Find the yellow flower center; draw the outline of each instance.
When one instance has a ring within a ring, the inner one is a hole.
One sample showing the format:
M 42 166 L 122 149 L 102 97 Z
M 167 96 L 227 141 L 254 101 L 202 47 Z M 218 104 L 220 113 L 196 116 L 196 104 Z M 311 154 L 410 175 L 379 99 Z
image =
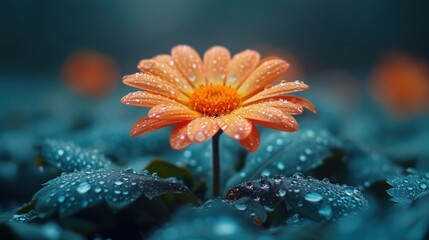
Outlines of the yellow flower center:
M 200 85 L 194 92 L 190 98 L 190 107 L 194 110 L 202 113 L 207 116 L 218 116 L 222 115 L 227 114 L 239 107 L 241 103 L 241 97 L 237 92 L 235 88 L 229 86 L 208 84 L 210 85 Z

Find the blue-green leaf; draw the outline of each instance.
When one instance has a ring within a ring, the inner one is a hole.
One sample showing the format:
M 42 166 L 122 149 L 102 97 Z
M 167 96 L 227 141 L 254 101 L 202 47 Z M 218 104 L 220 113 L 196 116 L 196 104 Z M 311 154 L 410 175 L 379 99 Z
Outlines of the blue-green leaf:
M 175 193 L 190 193 L 190 191 L 185 185 L 173 178 L 168 179 L 164 179 L 154 175 L 146 174 L 140 174 L 131 170 L 100 169 L 96 170 L 89 169 L 83 171 L 64 174 L 50 181 L 40 190 L 36 193 L 33 199 L 36 203 L 35 210 L 42 215 L 49 215 L 53 213 L 58 212 L 60 216 L 66 216 L 71 215 L 81 210 L 98 204 L 103 201 L 107 203 L 109 207 L 116 210 L 125 207 L 144 195 L 150 199 L 164 194 Z
M 417 199 L 428 194 L 429 192 L 429 173 L 423 176 L 416 173 L 415 174 L 393 178 L 388 180 L 387 183 L 393 187 L 387 190 L 387 192 L 389 195 L 393 197 L 391 200 L 401 205 L 408 206 L 410 205 Z
M 78 171 L 86 169 L 108 169 L 114 167 L 110 160 L 108 159 L 102 154 L 95 150 L 84 149 L 72 143 L 59 141 L 50 140 L 46 140 L 41 146 L 40 154 L 43 161 L 48 163 L 52 165 L 65 172 L 71 172 Z
M 305 178 L 302 174 L 298 173 L 291 177 L 277 176 L 273 178 L 269 178 L 265 176 L 257 180 L 240 184 L 229 191 L 227 195 L 227 199 L 234 200 L 244 197 L 248 197 L 268 207 L 273 208 L 282 201 L 285 201 L 288 207 L 297 212 L 310 219 L 318 221 L 325 220 L 335 220 L 348 215 L 356 213 L 367 208 L 368 203 L 359 190 L 353 187 L 343 185 L 333 184 L 326 180 L 322 181 L 309 177 Z
M 262 135 L 261 142 L 262 143 L 257 152 L 248 155 L 245 161 L 245 167 L 238 173 L 229 180 L 227 185 L 229 188 L 241 182 L 251 180 L 263 174 L 268 176 L 281 175 L 289 176 L 298 171 L 305 171 L 316 167 L 322 164 L 324 159 L 331 155 L 331 149 L 339 147 L 340 142 L 326 131 L 305 130 L 301 130 L 295 133 L 275 132 L 269 132 L 269 134 Z

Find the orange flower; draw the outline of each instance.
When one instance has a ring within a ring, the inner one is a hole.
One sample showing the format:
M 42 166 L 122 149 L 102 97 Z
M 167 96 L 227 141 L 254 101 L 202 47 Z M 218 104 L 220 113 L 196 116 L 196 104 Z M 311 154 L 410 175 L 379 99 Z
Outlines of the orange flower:
M 377 66 L 371 84 L 374 97 L 379 101 L 398 117 L 403 117 L 415 115 L 423 113 L 428 110 L 429 94 L 429 72 L 428 63 L 422 60 L 404 53 L 396 52 L 392 52 L 385 55 L 380 61 Z
M 298 124 L 292 115 L 301 114 L 304 107 L 311 111 L 316 112 L 312 104 L 303 98 L 291 96 L 281 96 L 288 93 L 306 90 L 309 86 L 299 81 L 291 82 L 284 81 L 271 87 L 266 87 L 288 68 L 289 64 L 278 58 L 270 58 L 261 61 L 258 53 L 251 50 L 246 50 L 237 54 L 231 59 L 229 51 L 223 47 L 215 46 L 206 51 L 202 60 L 196 51 L 187 45 L 179 45 L 172 49 L 171 55 L 160 55 L 150 59 L 140 61 L 138 68 L 143 72 L 123 77 L 123 83 L 144 90 L 130 93 L 121 99 L 121 103 L 150 108 L 149 114 L 136 122 L 131 129 L 131 136 L 141 135 L 175 123 L 170 138 L 171 147 L 178 150 L 186 147 L 192 142 L 203 142 L 208 140 L 221 130 L 231 137 L 239 141 L 243 147 L 250 151 L 256 151 L 259 145 L 259 135 L 254 123 L 283 131 L 291 132 L 298 130 Z

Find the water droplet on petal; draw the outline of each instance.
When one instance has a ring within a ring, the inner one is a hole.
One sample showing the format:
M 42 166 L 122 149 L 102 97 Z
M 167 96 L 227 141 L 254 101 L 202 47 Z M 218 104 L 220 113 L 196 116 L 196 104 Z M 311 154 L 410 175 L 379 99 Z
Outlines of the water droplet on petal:
M 195 135 L 195 140 L 198 140 L 196 141 L 201 142 L 205 140 L 205 136 L 204 132 L 201 131 L 199 132 Z
M 194 76 L 193 74 L 189 76 L 189 80 L 191 81 L 195 81 L 196 79 L 195 74 Z
M 235 81 L 236 80 L 236 76 L 232 75 L 228 77 L 228 82 L 232 82 L 231 83 Z

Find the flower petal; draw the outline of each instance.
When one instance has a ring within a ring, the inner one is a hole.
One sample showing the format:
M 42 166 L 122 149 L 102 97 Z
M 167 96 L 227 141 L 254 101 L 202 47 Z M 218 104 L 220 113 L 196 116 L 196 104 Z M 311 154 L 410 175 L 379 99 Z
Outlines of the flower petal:
M 203 71 L 203 64 L 201 59 L 197 52 L 192 48 L 186 45 L 180 45 L 173 48 L 171 54 L 175 64 L 180 71 L 184 77 L 188 79 L 195 88 L 202 84 L 206 84 L 206 80 Z
M 235 55 L 230 62 L 228 68 L 228 72 L 226 80 L 225 85 L 229 85 L 237 88 L 239 86 L 243 83 L 256 67 L 260 59 L 260 56 L 258 52 L 251 50 L 245 50 Z
M 142 107 L 153 107 L 159 104 L 174 103 L 176 102 L 174 100 L 164 96 L 155 94 L 149 92 L 143 91 L 135 91 L 137 92 L 132 92 L 128 94 L 121 99 L 121 102 L 128 105 L 132 105 Z
M 181 122 L 175 125 L 173 129 L 172 130 L 170 137 L 170 144 L 173 149 L 180 150 L 186 148 L 191 142 L 188 137 L 187 134 L 187 127 L 189 123 L 189 121 L 184 121 L 186 122 Z
M 271 98 L 268 100 L 265 99 L 257 102 L 257 103 L 262 105 L 266 107 L 273 107 L 278 109 L 284 112 L 291 114 L 291 115 L 302 114 L 303 110 L 302 106 L 298 104 L 295 104 L 285 99 L 283 99 L 279 97 L 275 98 Z M 255 102 L 253 103 L 249 103 L 252 104 L 256 104 Z
M 168 120 L 152 119 L 147 116 L 145 116 L 137 121 L 132 127 L 130 133 L 131 136 L 134 137 L 148 133 L 154 131 L 158 129 L 175 123 L 179 121 L 180 120 Z
M 242 140 L 248 137 L 252 130 L 252 124 L 248 120 L 244 118 L 239 115 L 233 114 L 229 114 L 222 116 L 217 119 L 217 122 L 220 128 L 228 135 L 233 138 L 237 140 Z
M 148 114 L 149 117 L 154 119 L 171 120 L 175 119 L 176 120 L 180 121 L 191 120 L 201 116 L 201 114 L 197 112 L 192 110 L 187 107 L 177 103 L 172 103 L 174 104 L 161 104 L 157 105 L 152 108 L 151 109 Z
M 206 72 L 206 78 L 208 83 L 219 84 L 224 84 L 224 80 L 226 79 L 227 70 L 230 59 L 230 55 L 229 51 L 225 48 L 220 46 L 215 46 L 206 51 L 204 55 L 204 68 Z
M 243 101 L 244 105 L 257 101 L 264 99 L 267 99 L 281 95 L 305 90 L 309 88 L 309 86 L 300 81 L 290 82 L 286 82 L 282 81 L 281 83 L 265 89 L 251 97 Z
M 138 67 L 142 72 L 150 74 L 156 76 L 160 77 L 161 79 L 170 83 L 181 90 L 183 93 L 187 94 L 191 92 L 193 88 L 190 84 L 187 79 L 183 78 L 179 72 L 175 69 L 168 65 L 163 64 L 158 62 L 159 61 L 146 59 L 139 62 Z
M 203 142 L 208 140 L 211 138 L 218 132 L 219 128 L 218 124 L 216 122 L 213 118 L 209 117 L 199 117 L 201 118 L 197 118 L 190 122 L 187 128 L 187 134 L 190 141 L 195 142 Z
M 181 92 L 178 88 L 167 82 L 158 77 L 147 74 L 137 73 L 132 75 L 128 75 L 123 78 L 123 83 L 130 86 L 151 92 L 155 94 L 159 94 L 176 100 L 183 103 L 187 101 L 188 97 Z
M 253 95 L 263 89 L 288 69 L 289 65 L 288 63 L 280 59 L 272 59 L 261 64 L 243 83 L 238 89 L 238 93 L 245 98 L 249 97 Z
M 315 114 L 317 113 L 317 112 L 313 104 L 309 101 L 303 98 L 295 96 L 283 96 L 282 98 L 297 105 L 299 105 L 305 108 L 306 108 Z
M 247 138 L 240 140 L 239 143 L 247 150 L 251 152 L 255 152 L 258 148 L 260 143 L 260 139 L 258 131 L 255 125 L 253 123 L 252 126 L 252 130 L 250 134 Z
M 266 106 L 262 104 L 256 104 L 237 109 L 233 113 L 240 115 L 243 117 L 248 119 L 257 124 L 276 129 L 283 131 L 297 131 L 298 127 L 297 121 L 290 115 L 276 108 Z
M 158 55 L 152 58 L 154 60 L 162 64 L 168 65 L 172 67 L 174 67 L 174 62 L 171 57 L 170 55 L 166 54 L 161 54 L 163 55 Z

